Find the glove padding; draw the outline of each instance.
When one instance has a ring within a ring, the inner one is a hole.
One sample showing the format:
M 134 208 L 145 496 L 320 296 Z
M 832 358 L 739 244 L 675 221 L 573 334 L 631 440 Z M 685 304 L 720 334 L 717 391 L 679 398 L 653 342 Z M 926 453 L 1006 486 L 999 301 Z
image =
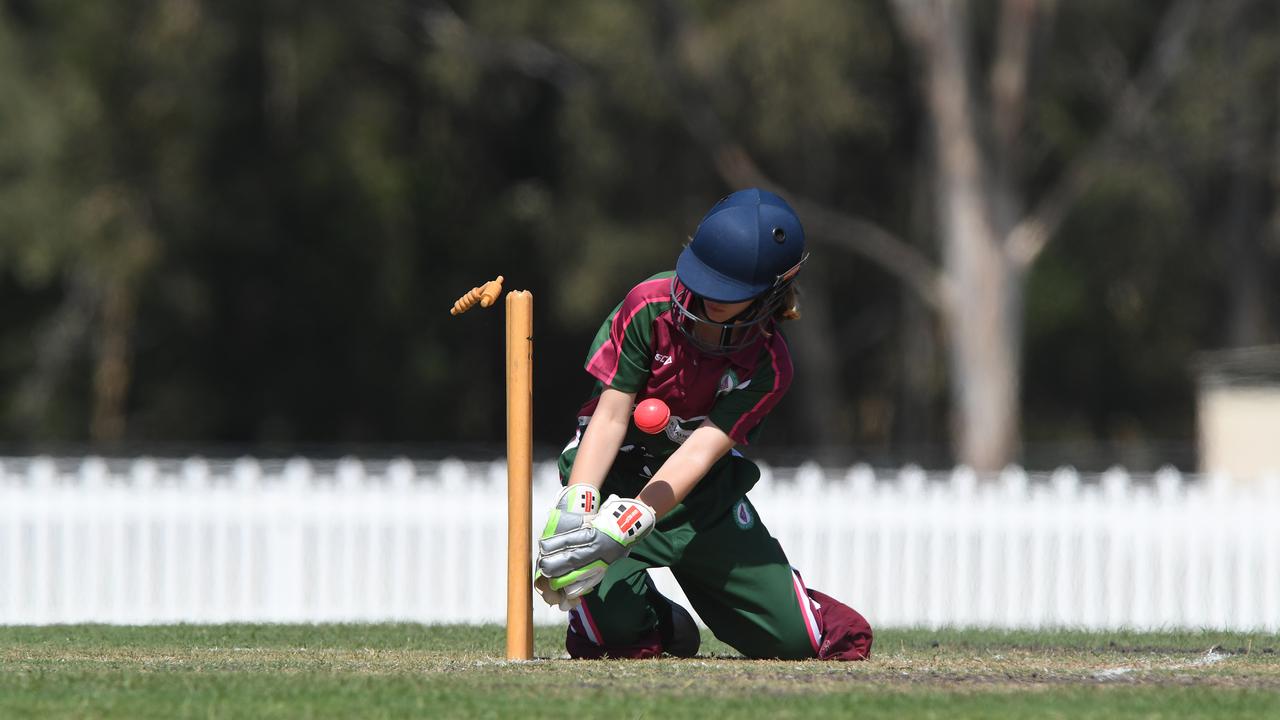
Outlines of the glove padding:
M 631 548 L 651 532 L 656 523 L 655 510 L 637 499 L 621 499 L 611 494 L 594 518 L 580 528 L 543 538 L 539 544 L 538 573 L 549 580 L 548 587 L 554 591 L 563 591 L 568 599 L 575 599 L 588 592 L 600 583 L 609 565 L 627 556 Z
M 581 528 L 595 517 L 599 508 L 599 491 L 591 485 L 575 484 L 562 489 L 553 508 L 549 513 L 540 538 L 544 539 Z M 559 607 L 563 611 L 567 611 L 579 604 L 580 600 L 576 595 L 570 597 L 565 590 L 551 588 L 549 580 L 535 567 L 534 586 L 547 604 Z M 541 559 L 539 552 L 539 564 Z

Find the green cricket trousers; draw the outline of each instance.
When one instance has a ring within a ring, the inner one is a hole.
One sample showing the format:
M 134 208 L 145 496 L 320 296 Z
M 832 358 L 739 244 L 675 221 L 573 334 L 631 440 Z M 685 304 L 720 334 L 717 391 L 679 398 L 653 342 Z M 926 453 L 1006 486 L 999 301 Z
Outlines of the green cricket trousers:
M 749 658 L 805 659 L 829 655 L 837 659 L 862 659 L 870 655 L 871 629 L 861 615 L 831 598 L 808 589 L 790 565 L 781 546 L 764 525 L 745 494 L 760 479 L 759 467 L 735 451 L 715 465 L 685 500 L 660 520 L 654 530 L 633 548 L 629 556 L 610 566 L 601 584 L 570 612 L 567 645 L 571 657 L 649 657 L 662 654 L 661 618 L 671 616 L 648 577 L 649 568 L 668 567 L 699 616 L 716 637 Z M 648 464 L 656 460 L 619 453 L 602 488 L 604 496 L 634 497 L 652 476 Z M 576 447 L 560 457 L 561 477 L 568 479 Z

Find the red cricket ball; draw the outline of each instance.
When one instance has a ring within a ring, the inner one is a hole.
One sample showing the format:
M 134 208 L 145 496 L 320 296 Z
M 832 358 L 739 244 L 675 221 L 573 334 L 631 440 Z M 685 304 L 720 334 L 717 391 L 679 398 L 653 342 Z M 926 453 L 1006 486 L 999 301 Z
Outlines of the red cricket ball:
M 645 433 L 656 434 L 662 431 L 667 425 L 671 415 L 669 407 L 662 400 L 655 398 L 647 398 L 638 403 L 634 412 L 634 420 L 637 427 Z

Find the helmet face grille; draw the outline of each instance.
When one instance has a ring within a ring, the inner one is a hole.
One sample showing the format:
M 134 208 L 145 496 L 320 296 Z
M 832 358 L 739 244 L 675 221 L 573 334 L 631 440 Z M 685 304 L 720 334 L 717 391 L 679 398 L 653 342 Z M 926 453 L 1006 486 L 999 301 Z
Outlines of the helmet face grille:
M 742 313 L 726 322 L 716 322 L 706 317 L 703 300 L 673 276 L 671 280 L 672 314 L 678 329 L 695 348 L 708 355 L 720 356 L 732 354 L 750 346 L 773 332 L 774 316 L 784 297 L 786 285 L 776 287 L 757 297 Z M 713 342 L 704 339 L 703 335 L 713 335 L 718 339 Z

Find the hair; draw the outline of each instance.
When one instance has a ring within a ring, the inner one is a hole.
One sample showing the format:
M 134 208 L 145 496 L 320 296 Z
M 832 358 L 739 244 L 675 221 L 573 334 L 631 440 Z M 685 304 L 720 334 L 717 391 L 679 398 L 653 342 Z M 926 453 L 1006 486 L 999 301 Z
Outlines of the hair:
M 780 322 L 800 319 L 801 315 L 799 298 L 800 294 L 798 287 L 792 282 L 784 291 L 783 299 L 774 314 L 774 318 L 775 322 Z
M 779 324 L 785 321 L 801 319 L 799 299 L 800 292 L 794 282 L 784 289 L 782 299 L 773 315 L 773 324 Z M 761 331 L 765 337 L 770 337 L 774 334 L 772 329 L 765 327 Z

